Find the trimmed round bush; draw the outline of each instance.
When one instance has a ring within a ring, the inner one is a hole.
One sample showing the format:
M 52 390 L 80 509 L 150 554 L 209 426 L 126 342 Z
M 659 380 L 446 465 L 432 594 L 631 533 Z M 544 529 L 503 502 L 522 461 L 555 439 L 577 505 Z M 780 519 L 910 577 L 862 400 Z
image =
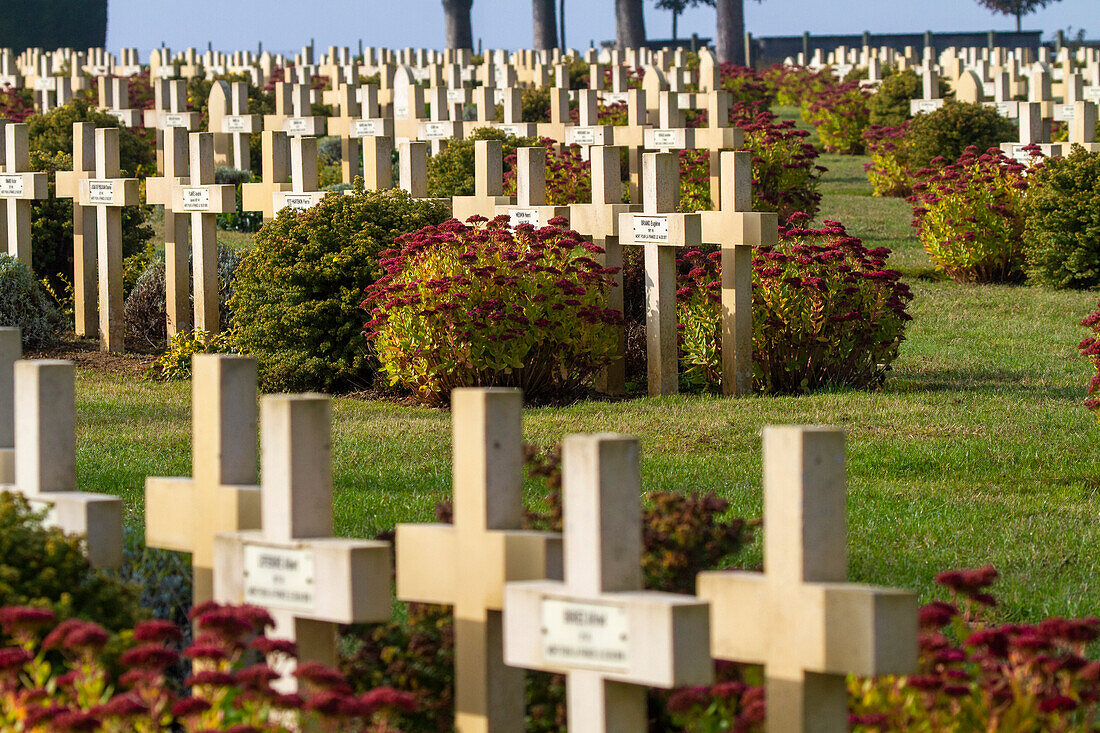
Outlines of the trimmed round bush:
M 558 226 L 560 219 L 541 229 L 522 224 L 513 231 L 502 216 L 484 225 L 469 226 L 454 220 L 401 237 L 398 249 L 383 254 L 386 274 L 370 288 L 363 307 L 371 309 L 372 319 L 366 326 L 383 372 L 391 385 L 404 387 L 422 401 L 433 404 L 446 403 L 453 388 L 480 386 L 520 387 L 533 400 L 568 396 L 614 357 L 617 346 L 620 313 L 606 307 L 616 268 L 604 268 L 589 254 L 602 254 L 603 249 Z
M 516 148 L 537 145 L 538 141 L 528 138 L 518 138 L 495 128 L 479 128 L 474 130 L 471 136 L 457 141 L 451 141 L 445 149 L 429 159 L 427 168 L 428 192 L 430 197 L 445 198 L 474 195 L 475 190 L 475 140 L 501 140 L 505 160 L 515 155 Z M 512 169 L 505 162 L 505 173 Z
M 882 383 L 898 353 L 908 316 L 905 304 L 913 297 L 896 270 L 887 269 L 886 260 L 891 251 L 883 247 L 868 250 L 839 223 L 826 221 L 824 229 L 781 228 L 779 245 L 758 247 L 753 254 L 753 389 L 765 393 L 801 393 L 828 388 L 872 388 Z M 678 295 L 678 309 L 681 328 L 681 380 L 690 387 L 716 388 L 721 380 L 721 253 L 691 250 L 683 257 Z
M 26 266 L 8 254 L 0 254 L 0 326 L 21 328 L 23 349 L 40 349 L 54 345 L 58 341 L 65 326 L 64 317 L 56 304 Z
M 939 110 L 919 114 L 912 119 L 907 133 L 908 153 L 907 165 L 913 171 L 929 166 L 934 159 L 941 157 L 951 160 L 957 160 L 969 146 L 973 146 L 983 151 L 1017 137 L 1016 124 L 1000 115 L 994 108 L 979 104 L 948 101 Z
M 910 118 L 910 101 L 922 97 L 922 80 L 913 69 L 900 70 L 892 69 L 884 78 L 868 101 L 867 106 L 870 114 L 869 121 L 870 125 L 897 126 Z
M 314 207 L 300 213 L 285 209 L 256 234 L 254 248 L 245 254 L 236 275 L 231 303 L 239 350 L 257 357 L 261 383 L 264 391 L 334 391 L 367 387 L 373 381 L 374 367 L 362 329 L 363 314 L 359 307 L 365 290 L 382 273 L 377 254 L 391 246 L 398 235 L 443 222 L 449 217 L 449 208 L 443 203 L 415 200 L 401 190 L 382 191 L 358 191 L 353 195 L 328 195 Z
M 843 82 L 828 87 L 802 102 L 801 109 L 801 118 L 816 127 L 823 146 L 826 152 L 844 154 L 862 154 L 864 147 L 862 136 L 869 123 L 868 99 L 870 95 L 856 82 Z
M 1024 249 L 1028 278 L 1035 283 L 1058 288 L 1088 288 L 1100 284 L 1100 154 L 1087 152 L 1081 146 L 1075 146 L 1067 157 L 1048 160 L 1028 175 L 1029 191 L 1025 204 Z

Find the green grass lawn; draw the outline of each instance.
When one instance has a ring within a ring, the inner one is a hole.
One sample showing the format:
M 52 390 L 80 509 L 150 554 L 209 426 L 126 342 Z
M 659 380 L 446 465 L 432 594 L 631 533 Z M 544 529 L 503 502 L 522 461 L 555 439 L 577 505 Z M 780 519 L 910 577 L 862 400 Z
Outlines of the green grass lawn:
M 1024 287 L 964 286 L 937 280 L 909 224 L 911 211 L 904 201 L 872 198 L 861 168 L 866 159 L 826 156 L 822 218 L 838 219 L 870 246 L 888 245 L 915 294 L 910 327 L 895 368 L 881 392 L 835 392 L 804 397 L 726 399 L 708 396 L 583 403 L 568 407 L 528 409 L 524 416 L 525 439 L 546 446 L 576 431 L 620 431 L 638 436 L 643 450 L 642 478 L 646 489 L 715 492 L 729 499 L 735 513 L 752 518 L 761 512 L 760 430 L 771 423 L 813 423 L 838 425 L 848 432 L 850 578 L 855 581 L 902 586 L 932 598 L 932 576 L 944 569 L 993 563 L 1004 575 L 996 590 L 1008 619 L 1033 619 L 1049 614 L 1086 615 L 1100 612 L 1100 456 L 1092 450 L 1100 434 L 1096 419 L 1080 406 L 1090 369 L 1074 348 L 1085 333 L 1076 323 L 1097 303 L 1095 293 L 1055 292 Z M 449 412 L 378 402 L 336 399 L 334 432 L 336 525 L 342 535 L 367 536 L 400 522 L 431 520 L 435 502 L 449 495 Z M 142 481 L 146 475 L 190 474 L 189 383 L 155 384 L 81 369 L 78 376 L 78 473 L 84 489 L 122 494 L 127 503 L 130 523 L 142 523 Z M 749 566 L 761 562 L 759 542 L 740 560 Z

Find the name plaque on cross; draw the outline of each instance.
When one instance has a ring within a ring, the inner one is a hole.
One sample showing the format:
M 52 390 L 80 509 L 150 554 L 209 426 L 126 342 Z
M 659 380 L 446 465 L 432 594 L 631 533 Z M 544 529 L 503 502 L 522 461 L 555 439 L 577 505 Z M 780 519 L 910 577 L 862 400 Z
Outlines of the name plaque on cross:
M 647 216 L 633 216 L 633 236 L 635 242 L 654 242 L 665 243 L 669 241 L 669 226 L 667 217 Z
M 303 135 L 309 133 L 309 120 L 306 118 L 290 118 L 285 121 L 284 126 L 284 132 L 290 135 Z
M 465 102 L 465 90 L 452 89 L 448 89 L 446 93 L 446 101 L 449 103 Z
M 210 191 L 205 188 L 183 188 L 183 211 L 199 212 L 209 211 L 210 207 Z
M 1091 100 L 1095 102 L 1100 102 L 1100 86 L 1095 86 L 1091 87 L 1084 88 L 1084 97 Z
M 293 194 L 286 194 L 284 198 L 284 206 L 296 210 L 303 210 L 311 208 L 314 203 L 312 195 L 308 194 L 297 195 Z
M 351 137 L 355 138 L 372 137 L 381 136 L 383 133 L 383 126 L 373 119 L 365 119 L 361 120 L 354 120 L 351 126 Z
M 647 143 L 646 147 L 659 148 L 681 148 L 686 147 L 686 136 L 684 130 L 646 130 Z
M 514 227 L 521 224 L 529 224 L 537 228 L 540 226 L 540 218 L 538 209 L 509 209 L 508 212 L 511 226 Z
M 106 113 L 112 116 L 121 124 L 126 124 L 129 118 L 126 110 L 106 110 Z
M 409 109 L 407 104 L 401 105 L 394 105 L 394 115 L 395 119 L 409 119 Z
M 165 127 L 183 127 L 185 128 L 189 126 L 189 120 L 187 115 L 183 114 L 169 114 L 165 116 L 164 120 Z
M 103 179 L 90 179 L 86 181 L 87 191 L 87 199 L 90 204 L 110 205 L 114 204 L 114 185 L 111 180 Z
M 1075 106 L 1072 104 L 1061 105 L 1060 111 L 1060 115 L 1062 119 L 1067 121 L 1074 119 Z
M 937 99 L 935 100 L 921 100 L 918 104 L 918 110 L 922 112 L 931 112 L 940 109 L 943 105 L 943 99 Z
M 521 137 L 522 133 L 518 125 L 500 125 L 499 129 L 508 135 L 516 137 Z
M 440 139 L 452 136 L 449 124 L 440 122 L 430 122 L 425 124 L 424 129 L 424 137 L 427 139 Z
M 629 619 L 625 609 L 614 605 L 598 603 L 581 603 L 545 598 L 541 603 L 542 645 L 543 658 L 546 663 L 566 667 L 577 667 L 624 672 L 630 669 L 629 652 L 630 648 Z
M 20 197 L 24 196 L 24 181 L 22 176 L 16 175 L 2 175 L 0 178 L 0 196 L 5 198 Z
M 1016 111 L 1017 103 L 1013 102 L 996 102 L 995 105 L 997 112 L 1004 117 L 1012 117 Z
M 252 117 L 245 115 L 237 115 L 233 116 L 227 116 L 223 118 L 223 132 L 234 133 L 249 133 L 253 132 L 252 127 Z
M 40 78 L 36 78 L 34 82 L 34 89 L 37 91 L 48 91 L 54 89 L 54 82 L 52 77 L 42 77 Z
M 567 144 L 590 145 L 596 145 L 596 129 L 589 127 L 582 127 L 580 128 L 567 128 L 566 132 Z
M 603 96 L 603 100 L 606 105 L 617 104 L 624 104 L 628 103 L 629 95 L 627 92 L 605 92 Z
M 291 549 L 253 545 L 244 545 L 244 603 L 306 612 L 313 611 L 315 594 L 313 553 L 306 549 Z
M 157 77 L 163 79 L 170 79 L 176 77 L 176 71 L 174 65 L 165 65 L 163 66 L 159 66 L 157 70 Z

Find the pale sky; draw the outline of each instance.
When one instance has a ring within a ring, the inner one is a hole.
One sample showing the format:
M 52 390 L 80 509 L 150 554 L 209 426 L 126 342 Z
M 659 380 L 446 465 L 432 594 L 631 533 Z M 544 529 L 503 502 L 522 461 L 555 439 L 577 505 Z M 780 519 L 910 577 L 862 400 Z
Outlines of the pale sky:
M 320 50 L 332 44 L 356 47 L 360 38 L 367 45 L 395 47 L 442 47 L 443 24 L 440 0 L 177 0 L 109 0 L 108 49 L 138 46 L 145 61 L 147 51 L 163 42 L 175 50 L 191 46 L 205 50 L 208 41 L 222 51 L 256 47 L 259 40 L 271 51 L 294 51 L 314 38 Z M 826 35 L 831 33 L 1014 30 L 1014 19 L 989 13 L 972 0 L 766 0 L 760 3 L 746 1 L 746 28 L 755 35 L 799 35 L 805 30 Z M 525 0 L 473 0 L 473 35 L 488 47 L 520 48 L 531 44 L 531 4 Z M 1100 38 L 1100 0 L 1062 0 L 1023 19 L 1025 30 L 1042 30 L 1046 39 L 1061 30 L 1086 29 L 1086 38 Z M 614 37 L 613 0 L 566 0 L 567 42 L 574 49 Z M 687 11 L 680 19 L 680 36 L 713 34 L 714 10 L 706 7 Z M 670 38 L 670 14 L 652 8 L 652 0 L 646 0 L 646 27 L 649 38 Z

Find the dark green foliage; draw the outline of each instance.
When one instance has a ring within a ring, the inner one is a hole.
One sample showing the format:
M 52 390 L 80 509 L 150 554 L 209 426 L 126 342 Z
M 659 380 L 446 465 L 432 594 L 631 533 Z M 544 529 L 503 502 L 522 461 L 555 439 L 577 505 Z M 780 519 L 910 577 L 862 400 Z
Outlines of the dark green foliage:
M 922 80 L 912 68 L 887 74 L 873 96 L 868 101 L 871 125 L 897 126 L 910 117 L 910 100 L 920 98 L 922 91 Z
M 17 54 L 27 48 L 39 47 L 49 50 L 60 48 L 83 49 L 106 46 L 108 0 L 5 0 L 0 15 L 0 47 L 12 48 Z
M 1074 146 L 1068 157 L 1046 160 L 1040 168 L 1029 176 L 1029 193 L 1025 200 L 1025 219 L 1024 242 L 1027 274 L 1032 282 L 1058 288 L 1089 288 L 1100 284 L 1100 154 L 1086 152 L 1081 146 Z
M 392 246 L 396 236 L 447 220 L 449 208 L 436 202 L 416 201 L 400 190 L 360 192 L 350 196 L 332 194 L 304 213 L 285 210 L 256 234 L 254 249 L 245 255 L 238 272 L 231 306 L 237 328 L 239 349 L 258 358 L 261 383 L 265 391 L 334 390 L 361 388 L 372 382 L 374 368 L 363 333 L 364 314 L 359 308 L 366 288 L 381 272 L 377 253 Z
M 124 538 L 124 563 L 117 573 L 120 579 L 133 585 L 140 594 L 140 605 L 155 618 L 173 621 L 186 635 L 191 631 L 187 618 L 193 599 L 191 576 L 192 570 L 185 554 L 146 547 L 141 532 L 127 527 Z
M 217 224 L 219 229 L 252 233 L 259 230 L 263 223 L 263 217 L 261 212 L 244 212 L 242 208 L 242 184 L 251 182 L 253 178 L 251 171 L 244 171 L 229 167 L 216 167 L 215 172 L 215 184 L 231 184 L 236 186 L 236 212 L 217 215 Z
M 958 159 L 966 148 L 972 145 L 982 152 L 991 147 L 996 147 L 1002 142 L 1017 138 L 1016 124 L 1002 117 L 994 108 L 978 104 L 949 101 L 940 109 L 914 117 L 907 135 L 911 145 L 908 160 L 909 170 L 916 171 L 927 166 L 934 159 L 940 156 L 953 161 Z
M 57 170 L 72 170 L 73 128 L 74 122 L 92 122 L 98 127 L 118 127 L 118 122 L 114 117 L 97 111 L 81 98 L 44 115 L 34 115 L 27 119 L 32 169 L 49 173 L 49 198 L 32 203 L 32 258 L 34 272 L 40 277 L 49 278 L 52 286 L 59 291 L 64 289 L 63 282 L 73 282 L 72 200 L 55 198 L 55 180 Z M 121 127 L 119 132 L 120 166 L 124 175 L 142 177 L 155 173 L 155 151 L 148 133 Z M 142 205 L 122 208 L 123 257 L 145 256 L 154 231 L 147 223 L 150 207 Z M 131 286 L 144 265 L 129 263 L 131 272 L 126 286 Z
M 36 349 L 48 347 L 56 343 L 64 327 L 64 320 L 61 312 L 26 266 L 8 255 L 0 253 L 0 326 L 7 327 L 17 326 L 22 330 L 22 341 L 25 349 Z
M 3 492 L 0 496 L 0 606 L 34 605 L 52 608 L 61 617 L 79 617 L 96 622 L 111 630 L 119 630 L 131 627 L 146 615 L 139 604 L 137 589 L 128 583 L 91 567 L 83 551 L 83 541 L 78 537 L 66 535 L 58 529 L 42 527 L 42 513 L 34 511 L 22 495 Z
M 503 140 L 503 156 L 505 160 L 515 154 L 515 148 L 536 145 L 537 141 L 527 138 L 517 138 L 495 128 L 478 128 L 468 138 L 458 141 L 452 141 L 445 150 L 429 159 L 427 172 L 429 196 L 443 198 L 472 195 L 475 190 L 474 162 L 475 161 L 475 140 Z

